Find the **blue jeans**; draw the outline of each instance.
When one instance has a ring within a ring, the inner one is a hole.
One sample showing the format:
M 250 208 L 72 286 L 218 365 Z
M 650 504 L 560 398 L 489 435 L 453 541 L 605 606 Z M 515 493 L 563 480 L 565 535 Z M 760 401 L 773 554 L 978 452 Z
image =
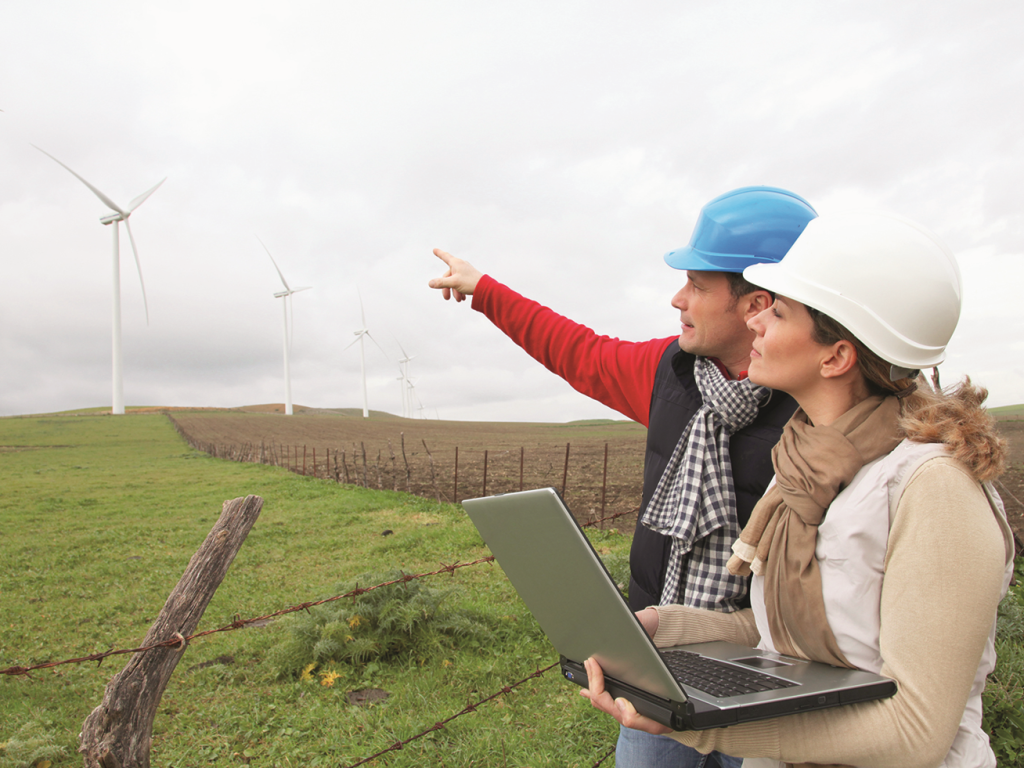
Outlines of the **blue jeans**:
M 716 752 L 705 755 L 666 736 L 654 735 L 620 726 L 620 734 L 615 753 L 615 768 L 740 768 L 743 758 L 736 758 Z

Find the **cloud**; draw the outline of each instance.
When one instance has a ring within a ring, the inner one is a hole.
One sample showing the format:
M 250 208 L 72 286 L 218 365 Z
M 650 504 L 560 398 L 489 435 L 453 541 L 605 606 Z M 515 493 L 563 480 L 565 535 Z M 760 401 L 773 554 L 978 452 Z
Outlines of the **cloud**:
M 296 297 L 292 382 L 296 402 L 323 407 L 361 406 L 361 375 L 351 333 L 360 327 L 359 297 L 388 358 L 366 349 L 370 407 L 400 413 L 396 340 L 418 356 L 410 365 L 425 412 L 450 418 L 535 420 L 609 414 L 527 359 L 467 306 L 444 305 L 424 284 L 443 267 L 429 251 L 443 246 L 526 294 L 604 333 L 634 340 L 672 335 L 679 319 L 668 303 L 681 281 L 660 256 L 687 241 L 701 204 L 728 188 L 757 182 L 792 188 L 824 211 L 857 204 L 891 208 L 933 227 L 960 255 L 965 285 L 964 319 L 950 347 L 950 368 L 986 379 L 994 404 L 1024 402 L 1024 380 L 1005 351 L 1017 348 L 1009 294 L 1021 257 L 1021 82 L 1024 71 L 1016 38 L 1024 8 L 1007 2 L 740 2 L 723 6 L 652 2 L 630 7 L 604 1 L 494 5 L 465 2 L 348 4 L 196 3 L 151 7 L 115 0 L 102 15 L 72 2 L 44 7 L 18 0 L 0 7 L 0 67 L 8 74 L 0 108 L 0 161 L 8 171 L 0 192 L 0 232 L 6 300 L 0 308 L 0 350 L 6 351 L 0 414 L 105 404 L 110 396 L 111 230 L 98 224 L 106 209 L 79 181 L 28 145 L 37 143 L 121 202 L 168 175 L 168 181 L 133 217 L 152 318 L 147 328 L 126 237 L 120 251 L 127 402 L 230 405 L 283 400 L 280 282 L 254 235 L 265 241 L 292 284 L 314 286 Z

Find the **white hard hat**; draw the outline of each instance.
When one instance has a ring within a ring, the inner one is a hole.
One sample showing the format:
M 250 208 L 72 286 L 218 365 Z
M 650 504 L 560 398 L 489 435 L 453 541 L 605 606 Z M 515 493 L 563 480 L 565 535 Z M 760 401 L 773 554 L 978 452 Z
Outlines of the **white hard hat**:
M 917 369 L 939 365 L 959 319 L 962 297 L 961 275 L 951 250 L 927 229 L 903 217 L 890 213 L 873 211 L 823 215 L 811 220 L 782 261 L 776 264 L 757 264 L 746 268 L 742 275 L 751 283 L 800 302 L 823 313 L 845 326 L 856 338 L 885 361 L 904 369 Z

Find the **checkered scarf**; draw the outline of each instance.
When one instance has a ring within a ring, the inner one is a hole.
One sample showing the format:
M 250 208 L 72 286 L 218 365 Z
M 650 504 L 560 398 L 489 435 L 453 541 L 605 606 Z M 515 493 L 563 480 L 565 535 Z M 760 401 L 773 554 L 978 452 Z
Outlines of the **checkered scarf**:
M 694 368 L 695 379 L 703 402 L 679 440 L 642 517 L 642 523 L 654 532 L 673 537 L 660 604 L 681 603 L 688 606 L 730 612 L 735 610 L 746 591 L 746 579 L 729 573 L 726 566 L 732 552 L 731 545 L 740 533 L 736 511 L 736 501 L 729 450 L 729 436 L 752 422 L 757 416 L 760 403 L 770 390 L 752 384 L 748 379 L 728 381 L 715 363 L 705 357 L 697 357 Z

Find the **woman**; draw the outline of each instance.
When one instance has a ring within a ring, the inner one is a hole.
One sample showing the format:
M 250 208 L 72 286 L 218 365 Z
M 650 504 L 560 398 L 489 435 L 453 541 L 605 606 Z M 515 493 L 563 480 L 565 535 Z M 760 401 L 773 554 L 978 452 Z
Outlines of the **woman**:
M 996 609 L 1012 574 L 1013 544 L 1000 501 L 987 483 L 1001 472 L 1005 450 L 981 404 L 987 393 L 966 381 L 949 394 L 931 392 L 918 370 L 939 364 L 960 315 L 960 274 L 951 252 L 926 230 L 899 216 L 872 213 L 822 216 L 812 221 L 781 263 L 746 268 L 744 278 L 777 294 L 776 303 L 749 322 L 756 335 L 748 376 L 755 383 L 790 393 L 800 406 L 773 452 L 776 480 L 759 503 L 734 550 L 730 571 L 753 574 L 750 609 L 725 615 L 673 605 L 646 609 L 637 615 L 660 647 L 724 638 L 814 660 L 873 671 L 897 680 L 898 692 L 892 698 L 707 731 L 669 734 L 700 751 L 746 756 L 745 766 L 792 764 L 879 766 L 995 766 L 995 760 L 981 725 L 981 691 L 995 660 L 993 641 Z M 605 692 L 599 665 L 588 660 L 591 688 L 581 693 L 625 726 L 661 734 L 669 731 Z

